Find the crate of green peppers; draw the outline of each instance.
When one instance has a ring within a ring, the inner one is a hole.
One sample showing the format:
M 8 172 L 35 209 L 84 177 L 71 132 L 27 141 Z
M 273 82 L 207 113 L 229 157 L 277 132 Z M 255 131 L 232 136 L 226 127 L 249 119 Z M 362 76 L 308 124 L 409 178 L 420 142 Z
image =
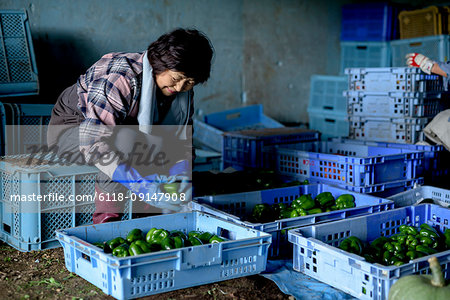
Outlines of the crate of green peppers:
M 179 230 L 173 230 L 169 231 L 163 228 L 157 228 L 153 227 L 148 232 L 144 232 L 139 228 L 134 228 L 124 237 L 118 236 L 106 241 L 93 243 L 93 245 L 103 250 L 104 253 L 112 253 L 113 256 L 120 257 L 124 257 L 156 252 L 194 246 L 224 242 L 226 239 L 213 233 L 205 231 L 194 230 L 187 232 Z
M 196 197 L 192 202 L 193 209 L 210 213 L 224 219 L 232 221 L 250 228 L 266 232 L 272 234 L 272 244 L 269 250 L 270 258 L 279 258 L 292 257 L 292 245 L 288 242 L 286 230 L 318 223 L 340 220 L 395 208 L 393 202 L 389 200 L 369 195 L 353 192 L 326 184 L 309 184 L 251 192 L 222 195 Z
M 56 236 L 63 247 L 66 268 L 100 288 L 104 293 L 119 299 L 137 298 L 170 291 L 239 277 L 257 274 L 265 270 L 271 238 L 269 234 L 218 218 L 203 212 L 194 211 L 187 213 L 180 213 L 141 218 L 132 220 L 76 227 L 57 231 Z
M 289 240 L 294 246 L 293 269 L 298 271 L 361 299 L 388 299 L 389 289 L 400 277 L 417 273 L 430 274 L 430 269 L 427 261 L 432 255 L 438 259 L 446 279 L 450 279 L 450 210 L 434 204 L 424 204 L 416 206 L 410 206 L 373 214 L 330 223 L 313 225 L 288 231 Z

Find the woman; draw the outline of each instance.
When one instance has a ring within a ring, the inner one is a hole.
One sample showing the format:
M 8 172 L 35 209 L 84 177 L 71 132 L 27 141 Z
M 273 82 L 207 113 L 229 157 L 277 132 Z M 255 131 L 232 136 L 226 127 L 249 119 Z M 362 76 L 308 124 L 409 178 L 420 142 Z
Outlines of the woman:
M 213 48 L 208 38 L 202 33 L 193 29 L 178 29 L 163 35 L 150 45 L 144 53 L 111 53 L 104 56 L 79 77 L 77 83 L 63 91 L 53 109 L 47 139 L 49 148 L 53 149 L 60 157 L 69 158 L 73 162 L 94 164 L 99 170 L 96 180 L 96 210 L 94 214 L 94 223 L 100 223 L 119 220 L 123 212 L 125 201 L 107 201 L 125 199 L 128 188 L 137 194 L 145 195 L 147 201 L 160 191 L 162 186 L 167 180 L 184 179 L 177 193 L 187 193 L 185 200 L 189 200 L 189 190 L 185 180 L 190 174 L 192 144 L 193 88 L 197 84 L 206 82 L 210 75 Z M 150 201 L 151 205 L 167 210 L 176 211 L 182 210 L 187 201 Z M 144 206 L 144 212 L 149 210 L 148 206 Z M 147 157 L 142 164 L 142 156 Z

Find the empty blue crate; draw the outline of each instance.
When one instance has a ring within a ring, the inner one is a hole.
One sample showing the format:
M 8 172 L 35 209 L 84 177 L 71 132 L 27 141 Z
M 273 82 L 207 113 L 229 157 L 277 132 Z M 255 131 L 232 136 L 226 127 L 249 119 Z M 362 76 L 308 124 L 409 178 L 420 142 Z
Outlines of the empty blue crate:
M 422 201 L 427 200 L 431 201 L 435 204 L 437 204 L 447 208 L 450 206 L 450 190 L 446 189 L 439 188 L 432 186 L 418 186 L 413 189 L 400 193 L 393 195 L 388 198 L 394 202 L 396 207 L 400 207 L 409 206 L 422 203 Z
M 442 145 L 428 145 L 412 144 L 366 141 L 342 138 L 337 138 L 332 140 L 334 141 L 344 143 L 375 146 L 378 147 L 399 148 L 412 150 L 423 151 L 424 155 L 423 163 L 420 164 L 417 169 L 417 176 L 424 178 L 425 183 L 429 184 L 433 183 L 446 184 L 448 185 L 448 177 L 450 173 L 450 152 L 445 149 Z
M 381 117 L 396 117 L 400 118 L 405 117 L 433 117 L 441 111 L 450 107 L 450 100 L 447 93 L 432 93 L 430 94 L 418 92 L 376 92 L 354 91 L 345 91 L 348 102 L 348 114 L 354 116 Z
M 349 75 L 349 91 L 355 91 L 378 92 L 388 93 L 386 92 L 444 92 L 445 90 L 443 85 L 442 76 L 436 75 L 427 75 L 418 68 L 412 67 L 381 68 L 347 68 L 344 73 Z
M 280 128 L 285 126 L 263 114 L 263 106 L 259 104 L 245 107 L 227 110 L 209 114 L 204 116 L 203 120 L 194 120 L 194 139 L 200 142 L 210 148 L 221 153 L 223 148 L 223 138 L 222 136 L 225 132 L 249 129 L 270 128 Z
M 192 209 L 209 213 L 223 219 L 237 223 L 249 228 L 266 232 L 272 234 L 272 243 L 269 255 L 272 258 L 292 257 L 292 245 L 288 243 L 286 230 L 297 227 L 306 226 L 312 224 L 344 219 L 386 210 L 394 208 L 392 201 L 381 198 L 349 191 L 325 184 L 312 184 L 306 185 L 273 189 L 251 192 L 211 196 L 195 197 L 192 203 Z M 270 205 L 278 203 L 283 203 L 290 205 L 293 200 L 304 194 L 310 194 L 313 198 L 323 192 L 330 192 L 336 198 L 343 194 L 352 194 L 355 198 L 356 207 L 347 209 L 291 218 L 283 219 L 265 223 L 253 223 L 248 220 L 255 205 L 264 203 Z
M 54 155 L 38 153 L 33 155 L 28 154 L 11 156 L 4 156 L 0 162 L 0 239 L 21 251 L 42 250 L 61 246 L 55 238 L 55 230 L 65 228 L 92 223 L 92 218 L 95 208 L 94 199 L 95 187 L 95 178 L 98 171 L 95 167 L 82 166 L 56 162 Z
M 0 10 L 0 97 L 12 96 L 33 95 L 38 94 L 39 89 L 37 69 L 32 40 L 28 16 L 25 10 Z
M 360 4 L 347 4 L 342 6 L 341 33 L 341 41 L 388 41 L 397 38 L 398 33 L 396 9 L 387 3 L 364 3 Z
M 390 236 L 398 233 L 400 226 L 405 224 L 417 227 L 424 223 L 434 226 L 442 232 L 449 228 L 450 210 L 436 205 L 428 204 L 426 205 L 412 206 L 376 213 L 370 215 L 294 229 L 288 232 L 289 242 L 294 244 L 294 253 L 293 266 L 294 270 L 305 274 L 332 286 L 360 299 L 387 300 L 391 286 L 401 277 L 413 274 L 430 273 L 429 265 L 427 261 L 431 256 L 426 256 L 412 260 L 400 266 L 386 266 L 376 263 L 372 264 L 366 261 L 364 257 L 344 251 L 338 248 L 339 244 L 349 236 L 355 236 L 363 241 L 370 242 L 381 236 Z M 450 279 L 450 250 L 432 254 L 439 260 L 445 278 Z
M 346 98 L 342 93 L 348 89 L 348 76 L 338 76 L 316 75 L 311 76 L 310 91 L 308 110 L 308 112 L 311 110 L 326 113 L 347 114 L 347 103 Z
M 361 187 L 370 186 L 378 184 L 384 184 L 396 181 L 410 180 L 416 178 L 417 167 L 423 159 L 424 153 L 421 151 L 405 149 L 380 147 L 365 145 L 350 144 L 332 141 L 325 142 L 307 142 L 287 147 L 279 147 L 276 152 L 277 162 L 277 173 L 283 176 L 295 177 L 301 179 L 308 179 L 312 182 L 318 182 L 346 186 Z
M 119 299 L 132 299 L 205 284 L 246 276 L 258 274 L 266 269 L 267 259 L 271 238 L 269 234 L 226 221 L 204 213 L 196 211 L 188 213 L 179 213 L 142 218 L 132 220 L 84 226 L 57 231 L 56 235 L 63 247 L 66 268 L 98 287 L 105 293 Z M 93 246 L 92 243 L 105 241 L 118 236 L 125 237 L 130 230 L 138 228 L 147 233 L 153 227 L 186 232 L 197 230 L 210 232 L 226 238 L 225 242 L 175 249 L 119 258 L 103 252 L 100 248 Z
M 282 128 L 271 128 L 255 130 L 247 130 L 224 133 L 223 156 L 223 162 L 224 168 L 231 167 L 240 170 L 248 168 L 274 168 L 276 164 L 275 151 L 276 147 L 285 144 L 293 144 L 319 140 L 319 132 L 300 128 L 288 127 Z
M 391 60 L 390 47 L 388 42 L 341 42 L 340 45 L 341 52 L 340 69 L 340 74 L 345 74 L 345 68 L 351 68 L 391 67 Z
M 392 55 L 392 67 L 402 67 L 406 65 L 406 61 L 405 56 L 409 53 L 420 53 L 426 56 L 435 61 L 446 62 L 450 59 L 450 35 L 439 35 L 435 36 L 426 36 L 415 38 L 403 39 L 392 41 L 390 43 Z

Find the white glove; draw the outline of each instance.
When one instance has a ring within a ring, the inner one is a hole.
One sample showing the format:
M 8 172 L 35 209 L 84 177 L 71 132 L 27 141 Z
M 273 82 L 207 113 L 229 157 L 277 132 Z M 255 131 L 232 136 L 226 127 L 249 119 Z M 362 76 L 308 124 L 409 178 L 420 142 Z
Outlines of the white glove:
M 435 62 L 423 55 L 418 53 L 410 53 L 405 56 L 406 60 L 406 64 L 410 67 L 418 67 L 424 72 L 427 74 L 431 74 L 431 71 L 433 66 Z

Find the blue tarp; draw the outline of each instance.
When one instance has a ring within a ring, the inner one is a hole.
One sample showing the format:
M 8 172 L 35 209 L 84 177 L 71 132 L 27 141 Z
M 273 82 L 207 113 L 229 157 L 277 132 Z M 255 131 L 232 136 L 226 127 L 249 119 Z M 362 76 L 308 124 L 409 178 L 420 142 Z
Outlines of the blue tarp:
M 260 275 L 274 281 L 283 293 L 294 296 L 297 300 L 324 299 L 334 300 L 347 299 L 357 299 L 352 296 L 332 287 L 331 286 L 316 280 L 302 273 L 293 270 L 293 266 L 292 259 L 288 260 L 268 260 L 266 271 Z

